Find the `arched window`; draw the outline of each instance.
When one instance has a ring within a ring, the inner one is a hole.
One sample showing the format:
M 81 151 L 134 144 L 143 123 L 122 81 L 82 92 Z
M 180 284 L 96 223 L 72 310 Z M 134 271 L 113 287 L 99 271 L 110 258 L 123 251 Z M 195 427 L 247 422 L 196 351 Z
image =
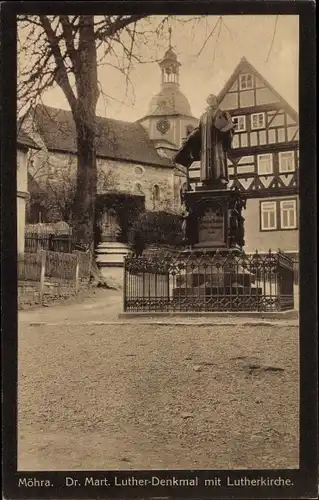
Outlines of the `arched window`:
M 135 185 L 134 190 L 135 194 L 142 195 L 144 195 L 142 187 L 140 183 L 135 183 Z
M 154 209 L 156 206 L 160 201 L 160 189 L 158 185 L 156 183 L 153 187 L 153 203 Z

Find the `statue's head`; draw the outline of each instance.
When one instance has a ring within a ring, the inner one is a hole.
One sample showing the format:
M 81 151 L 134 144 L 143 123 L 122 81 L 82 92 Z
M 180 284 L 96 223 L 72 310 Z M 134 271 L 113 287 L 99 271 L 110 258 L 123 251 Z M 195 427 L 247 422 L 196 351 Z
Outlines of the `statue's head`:
M 211 93 L 208 97 L 206 102 L 207 102 L 210 107 L 217 107 L 218 105 L 218 100 L 216 95 L 212 94 Z

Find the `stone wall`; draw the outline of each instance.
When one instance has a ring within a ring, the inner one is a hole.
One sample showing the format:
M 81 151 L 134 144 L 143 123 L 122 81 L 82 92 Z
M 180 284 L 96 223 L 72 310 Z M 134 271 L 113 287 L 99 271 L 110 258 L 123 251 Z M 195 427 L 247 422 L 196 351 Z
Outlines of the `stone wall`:
M 60 283 L 56 281 L 46 280 L 44 286 L 44 292 L 42 298 L 39 289 L 39 283 L 32 281 L 18 281 L 18 309 L 24 309 L 31 306 L 41 305 L 51 303 L 57 300 L 74 296 L 78 293 L 88 288 L 89 286 L 89 279 L 80 280 L 78 291 L 76 291 L 75 282 L 65 283 Z
M 180 204 L 179 197 L 179 188 L 182 181 L 179 175 L 175 175 L 173 167 L 163 167 L 159 165 L 140 164 L 127 161 L 121 161 L 102 158 L 98 158 L 97 163 L 99 175 L 98 188 L 98 194 L 110 190 L 126 191 L 135 194 L 144 194 L 146 206 L 147 210 L 163 210 L 178 209 Z M 28 167 L 30 173 L 38 183 L 44 190 L 47 182 L 66 186 L 70 183 L 75 181 L 77 162 L 76 155 L 65 153 L 50 152 L 43 150 L 34 153 Z M 159 197 L 154 197 L 154 192 L 155 186 L 158 186 Z

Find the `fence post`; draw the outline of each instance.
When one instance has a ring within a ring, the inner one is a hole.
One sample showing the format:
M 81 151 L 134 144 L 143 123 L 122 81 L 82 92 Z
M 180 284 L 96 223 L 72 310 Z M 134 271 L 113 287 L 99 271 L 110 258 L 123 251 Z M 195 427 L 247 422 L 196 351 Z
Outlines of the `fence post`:
M 40 282 L 40 298 L 41 304 L 43 301 L 44 290 L 45 284 L 45 275 L 46 255 L 46 251 L 42 249 L 40 251 L 41 259 L 41 263 Z
M 89 257 L 88 274 L 88 282 L 90 282 L 91 278 L 92 259 L 94 258 L 94 252 L 93 250 L 89 250 L 89 254 L 88 252 Z
M 124 256 L 123 275 L 123 311 L 126 312 L 127 308 L 126 304 L 127 288 L 127 266 L 126 264 L 127 258 L 128 257 Z
M 75 280 L 75 287 L 76 295 L 79 291 L 79 274 L 80 269 L 79 262 L 79 251 L 76 251 L 76 263 Z

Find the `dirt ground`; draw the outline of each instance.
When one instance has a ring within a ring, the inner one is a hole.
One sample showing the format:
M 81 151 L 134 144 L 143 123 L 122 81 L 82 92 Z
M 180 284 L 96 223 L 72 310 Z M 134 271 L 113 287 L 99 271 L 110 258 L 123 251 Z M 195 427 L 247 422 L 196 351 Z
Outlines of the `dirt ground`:
M 18 470 L 33 470 L 207 468 L 211 469 L 258 468 L 298 468 L 299 436 L 298 432 L 299 376 L 298 327 L 289 324 L 259 325 L 144 324 L 138 321 L 114 324 L 119 309 L 121 294 L 100 292 L 95 296 L 80 298 L 67 304 L 19 313 L 19 393 Z M 103 318 L 104 324 L 92 324 L 92 320 Z

